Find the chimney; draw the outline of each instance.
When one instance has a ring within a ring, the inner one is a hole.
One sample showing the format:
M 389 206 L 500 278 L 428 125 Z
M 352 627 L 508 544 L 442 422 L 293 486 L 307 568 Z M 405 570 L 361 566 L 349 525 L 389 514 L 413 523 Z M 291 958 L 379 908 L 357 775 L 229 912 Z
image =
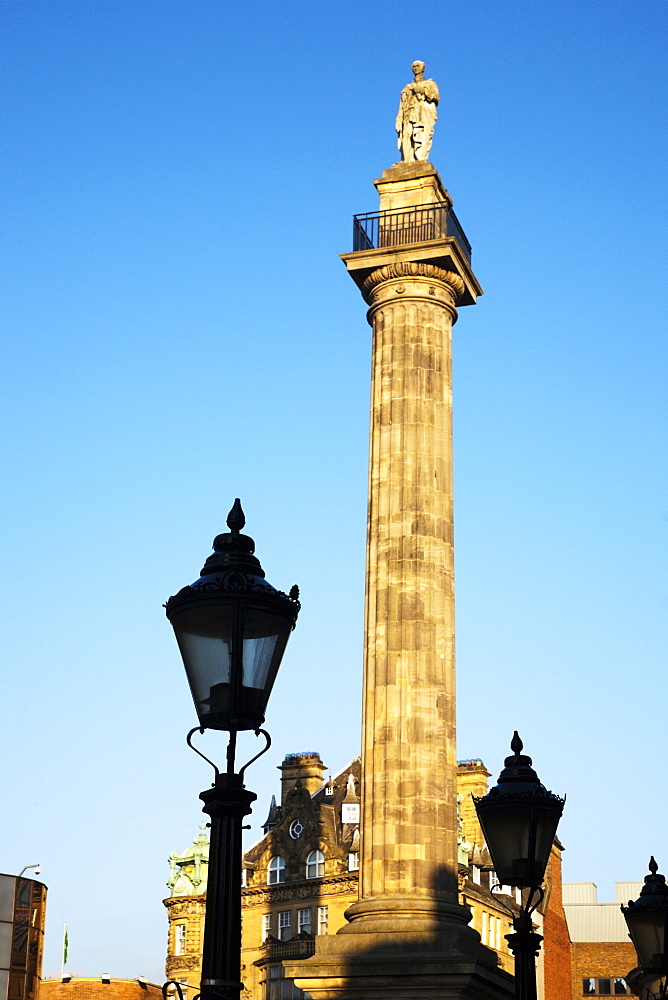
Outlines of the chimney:
M 282 773 L 281 782 L 282 782 L 281 805 L 285 804 L 287 794 L 293 788 L 296 781 L 300 780 L 302 785 L 311 796 L 321 788 L 323 781 L 323 773 L 327 768 L 322 762 L 319 754 L 314 752 L 304 752 L 286 755 L 283 762 L 279 767 Z

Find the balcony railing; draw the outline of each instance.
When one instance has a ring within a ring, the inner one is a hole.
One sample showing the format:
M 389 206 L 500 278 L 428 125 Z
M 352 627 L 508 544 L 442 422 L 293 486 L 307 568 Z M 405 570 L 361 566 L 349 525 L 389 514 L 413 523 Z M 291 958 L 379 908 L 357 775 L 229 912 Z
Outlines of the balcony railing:
M 294 958 L 295 959 L 302 959 L 310 957 L 315 953 L 315 939 L 311 936 L 306 935 L 293 938 L 287 941 L 280 941 L 275 938 L 271 937 L 264 942 L 263 947 L 264 957 L 271 961 Z
M 353 252 L 396 246 L 447 238 L 453 238 L 470 264 L 471 258 L 471 246 L 454 212 L 447 203 L 443 202 L 402 210 L 371 213 L 353 216 Z

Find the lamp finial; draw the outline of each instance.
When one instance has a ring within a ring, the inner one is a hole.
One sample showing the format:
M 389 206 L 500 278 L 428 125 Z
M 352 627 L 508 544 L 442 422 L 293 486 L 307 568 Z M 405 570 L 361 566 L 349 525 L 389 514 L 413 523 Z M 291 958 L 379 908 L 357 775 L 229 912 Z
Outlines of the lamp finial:
M 230 529 L 232 533 L 237 534 L 244 528 L 246 521 L 241 505 L 240 499 L 236 498 L 227 518 L 227 525 Z

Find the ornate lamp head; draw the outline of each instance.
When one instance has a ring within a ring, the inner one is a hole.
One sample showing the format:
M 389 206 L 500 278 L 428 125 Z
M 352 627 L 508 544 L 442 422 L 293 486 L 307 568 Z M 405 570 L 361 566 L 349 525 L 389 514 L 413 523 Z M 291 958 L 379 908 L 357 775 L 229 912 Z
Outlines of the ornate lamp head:
M 262 725 L 269 696 L 290 634 L 295 625 L 300 608 L 298 587 L 293 587 L 287 595 L 270 585 L 254 552 L 254 539 L 240 533 L 246 522 L 240 502 L 237 498 L 226 521 L 230 531 L 216 537 L 213 544 L 214 552 L 206 561 L 198 581 L 182 589 L 166 603 L 166 613 L 175 631 L 201 727 L 231 731 L 257 729 Z
M 532 766 L 531 758 L 522 754 L 523 745 L 516 730 L 511 745 L 514 754 L 505 759 L 505 765 L 495 786 L 483 797 L 474 800 L 481 827 L 500 883 L 521 888 L 537 887 L 541 886 L 565 800 L 547 790 L 542 784 Z

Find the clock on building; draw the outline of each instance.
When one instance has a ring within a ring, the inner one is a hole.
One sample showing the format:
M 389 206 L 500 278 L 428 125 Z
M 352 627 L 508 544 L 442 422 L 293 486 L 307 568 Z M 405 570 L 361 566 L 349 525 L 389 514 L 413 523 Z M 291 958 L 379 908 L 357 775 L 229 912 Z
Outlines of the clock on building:
M 289 833 L 292 838 L 296 840 L 300 838 L 303 833 L 305 828 L 304 824 L 302 820 L 298 818 L 294 820 L 291 824 L 289 828 Z

